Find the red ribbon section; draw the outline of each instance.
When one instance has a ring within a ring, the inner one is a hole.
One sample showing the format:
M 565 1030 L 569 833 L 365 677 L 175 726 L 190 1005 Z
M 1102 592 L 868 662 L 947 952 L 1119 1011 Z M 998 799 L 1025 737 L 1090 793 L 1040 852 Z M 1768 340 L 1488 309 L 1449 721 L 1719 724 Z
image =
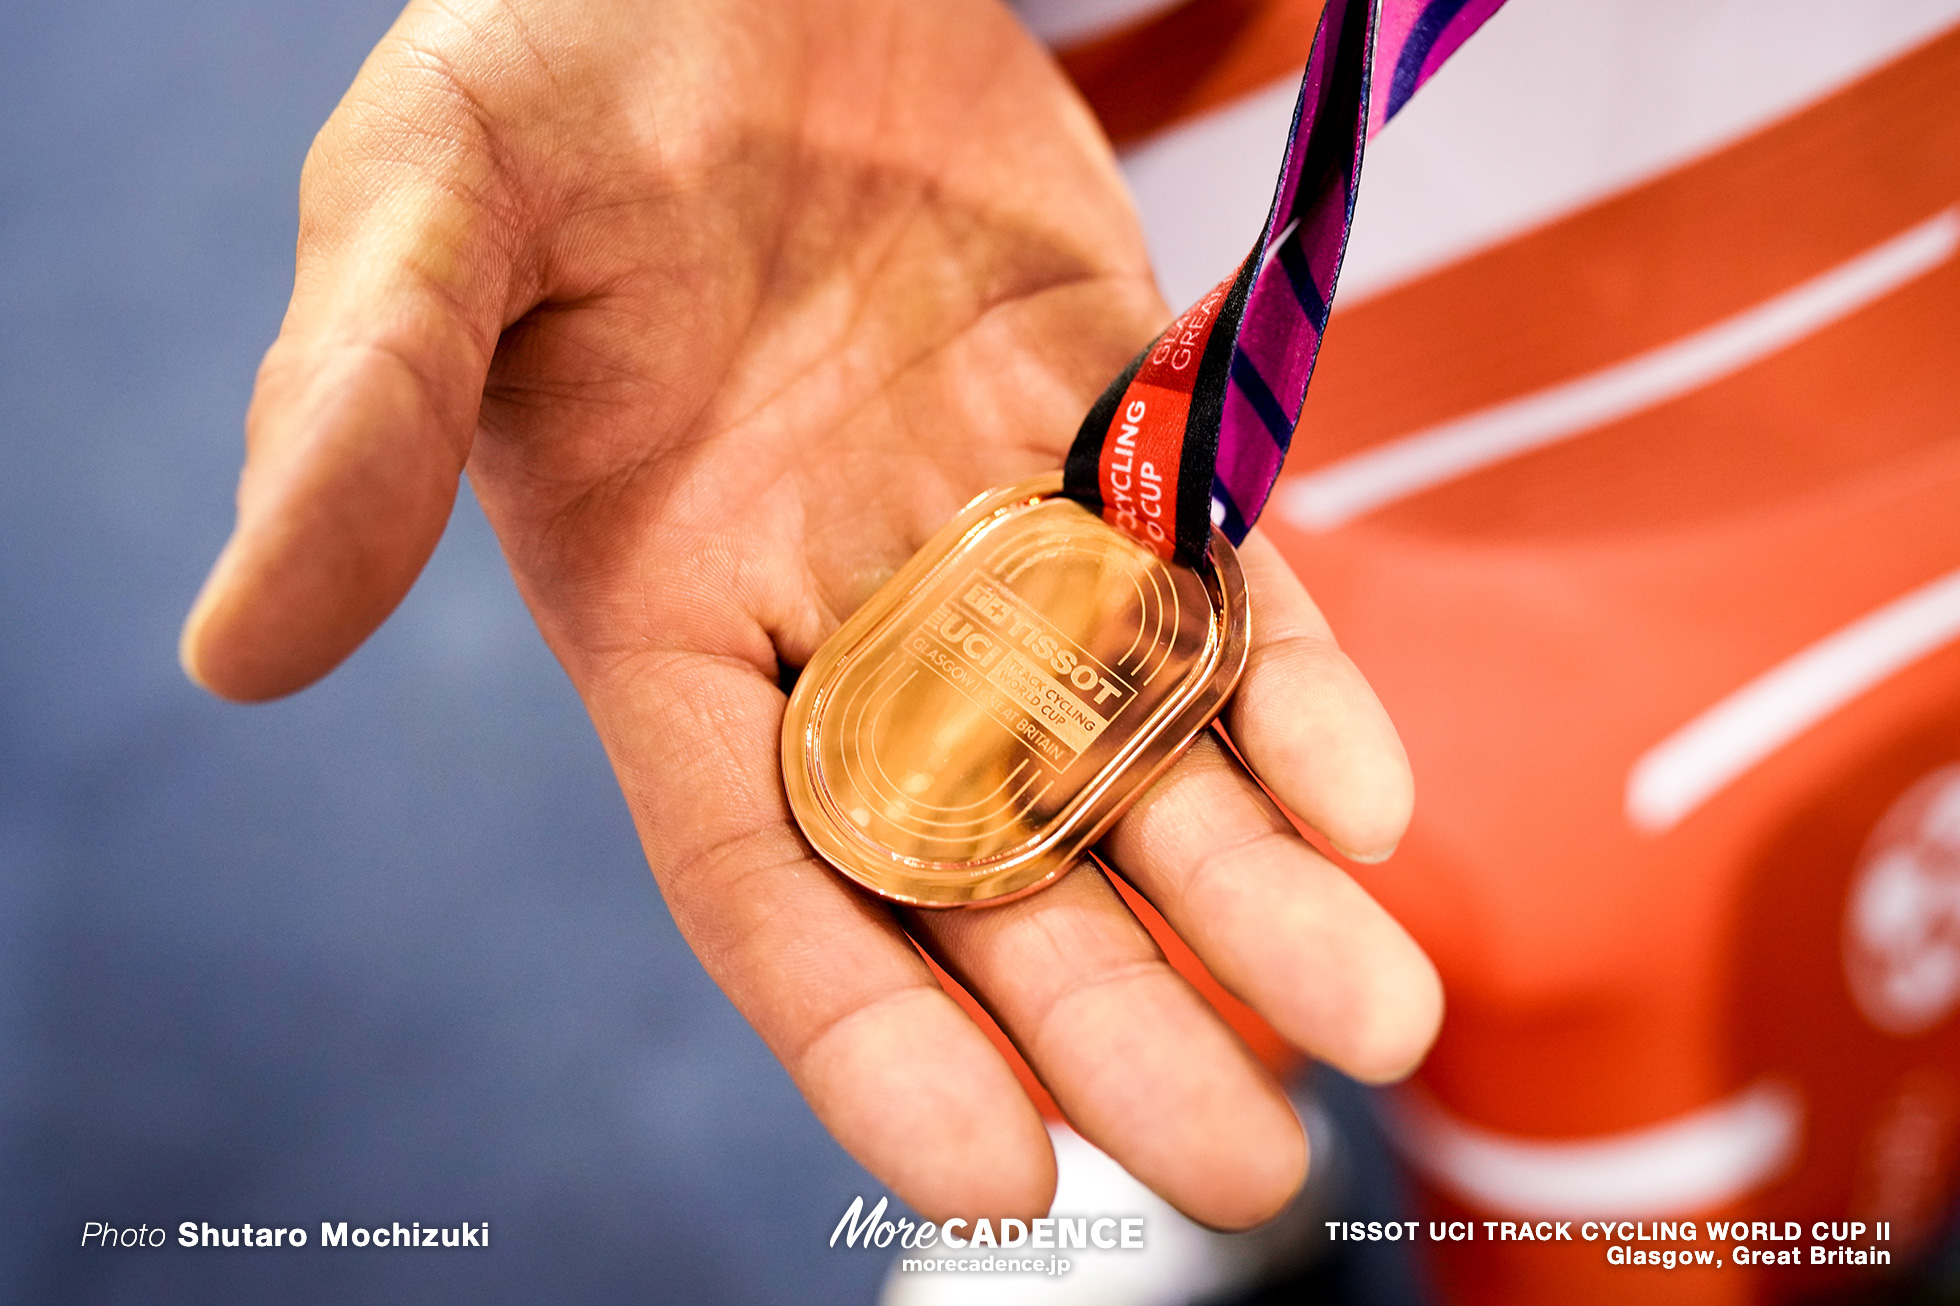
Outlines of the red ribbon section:
M 1098 479 L 1103 517 L 1109 524 L 1130 534 L 1166 560 L 1174 555 L 1181 466 L 1188 418 L 1205 350 L 1236 276 L 1236 272 L 1176 319 L 1155 341 L 1121 395 L 1101 447 Z

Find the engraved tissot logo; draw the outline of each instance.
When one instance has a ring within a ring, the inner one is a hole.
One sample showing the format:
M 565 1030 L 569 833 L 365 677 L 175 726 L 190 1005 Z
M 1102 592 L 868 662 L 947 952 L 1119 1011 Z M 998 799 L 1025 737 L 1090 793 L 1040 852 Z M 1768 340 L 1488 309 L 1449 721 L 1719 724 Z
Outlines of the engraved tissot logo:
M 1132 686 L 1006 590 L 977 573 L 957 590 L 957 597 L 936 606 L 911 642 L 912 651 L 927 665 L 995 717 L 1027 745 L 1038 759 L 1063 771 L 1095 740 L 1136 693 Z

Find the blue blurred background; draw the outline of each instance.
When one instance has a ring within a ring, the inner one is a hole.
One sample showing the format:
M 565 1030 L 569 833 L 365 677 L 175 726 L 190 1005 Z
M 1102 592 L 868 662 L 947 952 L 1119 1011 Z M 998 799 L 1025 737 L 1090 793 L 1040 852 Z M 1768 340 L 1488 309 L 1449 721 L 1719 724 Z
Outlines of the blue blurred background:
M 838 1210 L 874 1184 L 828 1139 L 759 1041 L 700 971 L 662 907 L 590 725 L 518 601 L 488 529 L 467 495 L 428 573 L 383 632 L 326 682 L 286 703 L 247 710 L 210 700 L 184 681 L 173 658 L 177 624 L 228 529 L 246 399 L 289 292 L 298 171 L 308 142 L 398 8 L 392 0 L 313 5 L 216 0 L 86 3 L 0 8 L 0 417 L 6 431 L 0 531 L 0 1299 L 17 1302 L 867 1302 L 884 1258 L 823 1247 Z M 79 1250 L 86 1220 L 117 1225 L 250 1222 L 307 1227 L 315 1247 L 296 1253 Z M 490 1252 L 321 1254 L 317 1228 L 321 1220 L 492 1223 Z

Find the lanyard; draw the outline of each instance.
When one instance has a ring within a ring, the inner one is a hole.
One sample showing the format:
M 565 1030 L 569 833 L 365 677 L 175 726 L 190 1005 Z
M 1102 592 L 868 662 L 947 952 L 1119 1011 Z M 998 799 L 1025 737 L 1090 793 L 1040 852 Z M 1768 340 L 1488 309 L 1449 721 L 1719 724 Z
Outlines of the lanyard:
M 1353 214 L 1367 132 L 1389 119 L 1504 0 L 1327 0 L 1302 80 L 1276 193 L 1259 241 L 1237 271 L 1182 314 L 1112 381 L 1085 417 L 1066 460 L 1065 492 L 1163 557 L 1189 562 L 1206 557 L 1214 524 L 1235 544 L 1242 541 L 1268 500 L 1297 426 L 1331 304 Z

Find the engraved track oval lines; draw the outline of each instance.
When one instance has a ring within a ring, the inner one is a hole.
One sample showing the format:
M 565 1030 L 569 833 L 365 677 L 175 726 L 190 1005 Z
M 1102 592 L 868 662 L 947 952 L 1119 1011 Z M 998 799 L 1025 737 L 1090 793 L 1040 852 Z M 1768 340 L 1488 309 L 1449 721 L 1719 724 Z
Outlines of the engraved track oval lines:
M 1064 537 L 1048 536 L 1026 541 L 1012 552 L 996 556 L 990 569 L 1001 582 L 1010 586 L 1037 564 L 1069 554 L 1086 554 L 1093 558 L 1099 556 L 1092 551 L 1083 549 L 1077 542 Z M 1058 542 L 1047 543 L 1050 539 Z
M 1035 794 L 1017 807 L 1016 802 L 1024 796 L 1038 774 L 1033 775 L 1003 802 L 996 800 L 1013 782 L 1016 775 L 1029 766 L 1026 758 L 1019 760 L 995 788 L 968 804 L 959 807 L 928 803 L 905 793 L 884 769 L 882 756 L 875 746 L 878 730 L 875 713 L 873 719 L 848 732 L 855 735 L 859 744 L 855 755 L 860 758 L 870 757 L 877 770 L 877 777 L 889 787 L 892 797 L 885 800 L 904 802 L 909 812 L 915 808 L 955 813 L 983 807 L 991 811 L 1006 810 L 1011 818 L 1017 820 L 1039 800 L 1040 794 Z M 859 709 L 860 720 L 869 712 L 881 713 L 895 702 L 898 696 L 913 678 L 924 673 L 914 669 L 903 682 L 893 687 L 881 700 L 876 698 L 879 689 L 897 676 L 896 671 L 877 686 L 866 689 L 867 703 Z M 960 821 L 919 818 L 925 824 L 978 826 L 988 813 L 965 818 Z M 975 835 L 994 833 L 1000 826 L 975 829 Z M 906 663 L 895 654 L 893 659 L 903 669 Z M 894 818 L 886 817 L 892 824 L 899 824 Z
M 1136 637 L 1114 669 L 1135 678 L 1139 689 L 1155 680 L 1169 660 L 1172 650 L 1164 635 L 1168 626 L 1173 642 L 1182 620 L 1181 596 L 1173 578 L 1154 557 L 1130 573 L 1140 595 Z M 1103 565 L 1108 561 L 1108 553 L 1083 548 L 1078 540 L 1055 533 L 1042 533 L 990 557 L 987 569 L 1009 587 L 1034 564 L 1070 554 L 1082 554 Z M 1151 641 L 1132 665 L 1130 659 L 1148 627 Z M 1142 580 L 1149 578 L 1150 592 L 1144 592 Z
M 877 777 L 888 789 L 885 801 L 900 801 L 908 807 L 947 812 L 960 812 L 983 807 L 996 808 L 995 797 L 1007 788 L 1024 761 L 1011 770 L 994 790 L 982 795 L 971 803 L 956 807 L 926 802 L 905 792 L 900 784 L 885 770 L 882 756 L 875 744 L 879 733 L 878 716 L 893 705 L 906 686 L 923 673 L 914 667 L 899 684 L 893 686 L 879 698 L 879 691 L 907 668 L 902 658 L 893 656 L 898 668 L 882 682 L 863 691 L 867 701 L 860 710 L 860 725 L 847 732 L 856 737 L 858 745 L 854 756 L 871 759 Z
M 896 667 L 881 679 L 863 684 L 838 706 L 843 716 L 843 737 L 856 739 L 857 748 L 839 750 L 846 781 L 867 802 L 869 815 L 882 823 L 906 833 L 915 842 L 961 849 L 1015 827 L 1041 795 L 1027 796 L 1027 783 L 1003 801 L 997 801 L 1013 780 L 1014 771 L 974 805 L 988 805 L 992 810 L 959 822 L 918 819 L 913 810 L 917 803 L 885 775 L 875 747 L 878 714 L 889 708 L 912 680 L 925 672 L 907 666 L 895 657 Z M 963 830 L 958 836 L 937 834 L 923 827 L 933 825 L 957 826 Z M 879 771 L 875 776 L 865 771 L 862 763 L 868 756 Z M 890 814 L 894 805 L 905 812 L 905 820 Z M 868 831 L 859 825 L 860 834 L 869 839 Z
M 1138 610 L 1133 624 L 1137 635 L 1112 668 L 1129 677 L 1149 664 L 1151 653 L 1158 653 L 1157 667 L 1143 683 L 1160 671 L 1171 650 L 1164 646 L 1165 608 L 1161 576 L 1168 577 L 1160 563 L 1153 559 L 1141 566 L 1133 566 L 1129 576 L 1138 591 Z M 999 582 L 1010 587 L 1030 568 L 1039 563 L 1068 555 L 1082 555 L 1105 567 L 1112 556 L 1106 551 L 1084 548 L 1078 539 L 1055 532 L 1035 536 L 988 559 L 987 568 Z M 1143 640 L 1146 629 L 1150 630 L 1150 645 L 1139 655 L 1136 645 Z M 1178 604 L 1175 583 L 1169 585 L 1173 612 Z M 1144 575 L 1150 578 L 1151 590 L 1146 594 L 1141 579 Z
M 1086 549 L 1078 535 L 1048 522 L 1044 529 L 1025 531 L 1021 538 L 999 547 L 985 557 L 982 566 L 1004 584 L 1010 584 L 1030 567 L 1052 558 L 1073 554 L 1083 554 L 1100 564 L 1109 555 L 1101 549 Z
M 1126 664 L 1123 669 L 1136 681 L 1139 690 L 1148 685 L 1162 669 L 1170 654 L 1164 635 L 1166 609 L 1177 602 L 1176 588 L 1160 566 L 1153 565 L 1132 576 L 1138 592 L 1141 616 L 1138 622 L 1138 635 L 1140 640 L 1146 621 L 1152 624 L 1149 644 L 1138 654 L 1134 667 Z M 1153 653 L 1157 659 L 1155 668 L 1150 666 Z M 1148 594 L 1142 589 L 1146 580 L 1150 587 Z M 1165 589 L 1169 591 L 1170 604 L 1165 601 Z
M 1160 635 L 1156 647 L 1162 651 L 1157 664 L 1143 680 L 1144 685 L 1151 683 L 1167 664 L 1178 632 L 1182 627 L 1182 603 L 1179 588 L 1172 577 L 1159 566 L 1153 569 L 1153 580 L 1158 573 L 1162 573 L 1168 583 L 1171 638 L 1167 640 Z
M 1138 653 L 1138 645 L 1143 640 L 1146 625 L 1151 623 L 1153 610 L 1157 613 L 1150 648 L 1158 647 L 1161 640 L 1161 597 L 1155 577 L 1156 568 L 1152 567 L 1131 575 L 1131 579 L 1138 596 L 1137 616 L 1134 623 L 1135 633 L 1131 643 L 1118 660 L 1116 668 L 1134 680 L 1147 659 L 1148 651 Z M 1146 577 L 1152 586 L 1150 592 L 1146 593 L 1142 583 Z M 1137 657 L 1132 665 L 1132 655 Z
M 884 805 L 901 796 L 894 787 L 890 792 L 881 792 L 873 777 L 862 771 L 862 760 L 868 751 L 869 729 L 864 719 L 875 699 L 878 690 L 899 681 L 891 692 L 896 693 L 922 672 L 915 668 L 908 668 L 894 659 L 895 667 L 877 682 L 858 682 L 850 687 L 847 696 L 836 702 L 834 709 L 843 721 L 838 743 L 834 748 L 851 789 L 866 802 Z M 841 747 L 848 740 L 854 747 Z

